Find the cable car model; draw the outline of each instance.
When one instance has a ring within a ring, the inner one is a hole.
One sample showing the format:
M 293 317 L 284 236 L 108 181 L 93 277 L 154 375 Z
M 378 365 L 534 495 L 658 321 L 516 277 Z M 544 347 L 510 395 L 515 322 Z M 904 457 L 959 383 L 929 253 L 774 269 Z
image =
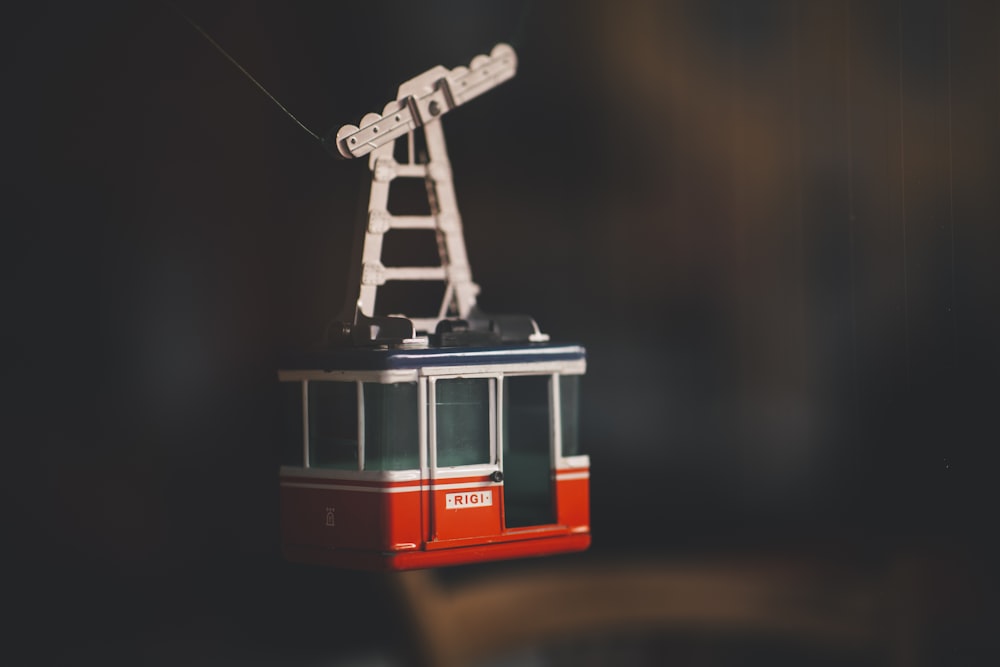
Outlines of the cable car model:
M 434 68 L 405 83 L 380 114 L 366 114 L 358 126 L 344 125 L 336 135 L 336 148 L 345 158 L 368 156 L 371 180 L 367 214 L 357 235 L 348 307 L 336 332 L 338 344 L 290 360 L 277 373 L 291 414 L 285 463 L 280 470 L 281 527 L 284 556 L 291 561 L 370 570 L 405 570 L 583 550 L 589 546 L 589 457 L 580 453 L 577 432 L 579 380 L 585 371 L 585 349 L 575 344 L 553 344 L 529 316 L 484 314 L 475 304 L 479 287 L 472 281 L 441 123 L 442 115 L 514 76 L 517 56 L 511 47 L 499 43 L 488 56 L 478 55 L 467 68 Z M 375 315 L 376 292 L 389 281 L 441 281 L 445 293 L 436 318 Z M 395 230 L 421 230 L 436 237 L 440 266 L 386 267 L 381 262 L 383 239 Z M 425 182 L 431 215 L 392 215 L 388 209 L 390 187 L 403 178 Z M 427 155 L 414 159 L 414 131 L 422 129 Z M 406 161 L 394 160 L 397 139 L 406 139 Z

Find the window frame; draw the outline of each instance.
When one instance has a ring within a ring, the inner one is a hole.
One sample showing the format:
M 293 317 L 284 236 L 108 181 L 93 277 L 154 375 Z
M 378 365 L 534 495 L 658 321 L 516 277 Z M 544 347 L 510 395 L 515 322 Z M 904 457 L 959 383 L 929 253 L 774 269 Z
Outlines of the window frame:
M 422 471 L 425 467 L 425 458 L 423 452 L 425 448 L 425 425 L 422 416 L 425 399 L 422 389 L 423 379 L 408 374 L 401 378 L 393 377 L 388 381 L 379 377 L 374 378 L 369 375 L 360 377 L 355 373 L 347 373 L 332 377 L 324 377 L 320 379 L 311 379 L 306 377 L 283 379 L 287 382 L 297 382 L 301 385 L 302 397 L 302 422 L 303 426 L 302 457 L 302 470 L 326 470 L 344 473 L 394 473 L 413 472 L 416 468 L 396 470 L 381 470 L 377 471 L 365 470 L 366 455 L 365 444 L 365 411 L 364 388 L 365 383 L 385 385 L 396 384 L 415 384 L 417 389 L 416 410 L 414 416 L 417 420 L 418 440 L 418 465 Z M 313 465 L 310 454 L 310 440 L 309 427 L 310 423 L 309 392 L 310 385 L 319 382 L 327 382 L 354 383 L 356 392 L 357 414 L 357 458 L 358 462 L 356 470 L 345 468 L 330 468 Z M 291 469 L 297 466 L 283 466 Z
M 503 394 L 502 383 L 503 373 L 498 372 L 478 373 L 455 372 L 448 374 L 437 374 L 425 378 L 427 383 L 426 409 L 427 417 L 427 465 L 432 478 L 445 477 L 466 476 L 502 470 L 502 457 L 498 449 L 498 442 L 502 442 L 502 428 L 500 411 L 502 407 Z M 437 466 L 438 441 L 437 432 L 437 393 L 436 384 L 438 380 L 450 380 L 454 379 L 489 379 L 489 402 L 490 462 L 457 466 Z
M 374 479 L 453 477 L 503 470 L 503 423 L 504 377 L 547 376 L 549 380 L 550 463 L 554 469 L 588 468 L 591 460 L 588 454 L 563 456 L 561 377 L 586 375 L 583 362 L 573 362 L 540 368 L 532 364 L 512 364 L 499 368 L 495 366 L 445 367 L 427 367 L 419 369 L 397 369 L 377 371 L 279 371 L 279 382 L 299 382 L 302 393 L 302 466 L 282 466 L 283 470 L 307 471 L 322 476 L 348 476 Z M 490 378 L 490 463 L 442 467 L 437 467 L 436 398 L 435 384 L 438 379 Z M 380 384 L 417 383 L 417 397 L 418 469 L 374 471 L 365 470 L 365 423 L 364 386 L 365 382 Z M 314 382 L 355 382 L 358 394 L 358 470 L 313 467 L 309 454 L 309 385 Z
M 353 472 L 352 468 L 342 468 L 313 465 L 310 454 L 311 450 L 309 398 L 310 386 L 313 382 L 337 382 L 343 384 L 355 384 L 357 417 L 356 416 L 357 430 L 355 434 L 357 461 L 357 472 L 364 471 L 364 418 L 363 381 L 334 378 L 325 378 L 320 380 L 301 379 L 302 389 L 303 417 L 303 468 L 313 470 L 335 470 L 343 472 Z
M 425 446 L 425 424 L 422 418 L 424 399 L 424 394 L 421 388 L 423 383 L 422 379 L 393 382 L 380 382 L 365 380 L 358 380 L 359 428 L 359 472 L 385 472 L 423 470 L 425 466 L 425 459 L 421 451 Z M 415 444 L 417 456 L 417 463 L 415 467 L 384 470 L 374 470 L 366 469 L 368 462 L 366 449 L 364 445 L 366 438 L 366 422 L 365 418 L 366 408 L 364 393 L 364 388 L 366 384 L 374 385 L 383 387 L 397 385 L 414 385 L 414 411 L 413 416 L 415 421 L 417 440 Z

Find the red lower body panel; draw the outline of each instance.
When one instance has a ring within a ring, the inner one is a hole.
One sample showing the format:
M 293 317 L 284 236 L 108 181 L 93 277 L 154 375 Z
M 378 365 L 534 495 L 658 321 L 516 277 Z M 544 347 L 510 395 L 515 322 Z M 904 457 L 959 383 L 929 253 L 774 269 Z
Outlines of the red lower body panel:
M 580 551 L 590 546 L 588 472 L 582 471 L 559 473 L 554 481 L 555 523 L 506 529 L 504 487 L 485 476 L 455 477 L 440 481 L 413 479 L 405 481 L 377 481 L 284 475 L 281 488 L 283 554 L 290 561 L 364 570 L 405 570 Z

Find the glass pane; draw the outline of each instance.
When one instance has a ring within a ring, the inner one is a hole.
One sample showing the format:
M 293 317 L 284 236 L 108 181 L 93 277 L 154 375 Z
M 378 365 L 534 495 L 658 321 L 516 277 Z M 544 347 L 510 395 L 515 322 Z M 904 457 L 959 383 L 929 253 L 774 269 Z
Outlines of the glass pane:
M 550 430 L 549 407 L 549 376 L 505 377 L 504 406 L 504 452 L 513 451 L 519 453 L 532 453 L 544 456 L 547 464 L 549 453 Z
M 550 444 L 551 430 L 549 395 L 550 376 L 516 376 L 505 378 L 503 419 L 504 489 L 506 527 L 514 527 L 549 524 L 556 521 L 553 497 Z
M 283 418 L 283 427 L 281 447 L 281 465 L 302 467 L 303 463 L 303 435 L 302 382 L 279 382 L 282 399 Z
M 364 469 L 369 470 L 391 470 L 414 469 L 419 468 L 418 446 L 419 442 L 418 431 L 417 383 L 386 384 L 364 383 L 365 437 L 365 456 Z
M 357 387 L 354 382 L 313 381 L 308 384 L 310 466 L 321 467 L 358 470 L 358 422 Z
M 561 420 L 562 424 L 562 456 L 567 457 L 581 454 L 579 439 L 579 399 L 580 375 L 565 375 L 560 377 Z
M 490 386 L 491 378 L 457 378 L 437 380 L 436 385 L 437 466 L 442 467 L 490 463 Z

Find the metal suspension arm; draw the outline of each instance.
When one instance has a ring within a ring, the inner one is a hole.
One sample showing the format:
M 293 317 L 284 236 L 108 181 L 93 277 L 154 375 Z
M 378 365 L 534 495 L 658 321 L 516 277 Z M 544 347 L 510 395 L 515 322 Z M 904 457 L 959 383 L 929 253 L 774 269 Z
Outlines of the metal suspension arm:
M 361 157 L 438 118 L 442 115 L 513 77 L 516 72 L 517 61 L 516 54 L 510 46 L 502 43 L 495 46 L 489 56 L 481 55 L 474 57 L 469 67 L 460 66 L 450 70 L 439 65 L 401 85 L 396 99 L 387 103 L 381 114 L 367 113 L 358 126 L 348 124 L 341 127 L 335 136 L 339 153 L 346 158 Z

